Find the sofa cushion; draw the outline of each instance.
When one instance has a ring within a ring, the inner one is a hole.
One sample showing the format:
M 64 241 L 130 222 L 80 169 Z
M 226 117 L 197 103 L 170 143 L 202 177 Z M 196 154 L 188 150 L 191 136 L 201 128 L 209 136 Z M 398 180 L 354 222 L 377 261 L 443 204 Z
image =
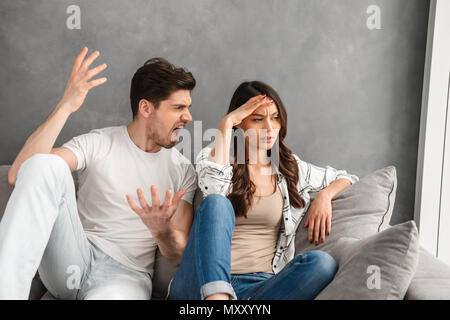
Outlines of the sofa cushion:
M 336 275 L 329 285 L 315 298 L 318 300 L 328 300 L 332 299 L 347 300 L 398 300 L 403 299 L 408 288 L 417 266 L 419 249 L 418 232 L 414 221 L 408 221 L 366 238 L 360 239 L 345 237 L 338 240 L 336 245 L 330 253 L 335 259 L 339 266 Z
M 416 271 L 407 291 L 405 296 L 405 300 L 446 300 L 450 299 L 450 266 L 437 258 L 428 252 L 421 246 L 419 252 L 418 264 Z
M 336 244 L 338 239 L 344 237 L 348 237 L 360 239 L 367 237 L 387 228 L 391 217 L 395 201 L 397 182 L 396 170 L 394 166 L 389 166 L 371 173 L 362 178 L 358 181 L 338 194 L 332 201 L 332 221 L 331 234 L 325 238 L 325 242 L 316 245 L 308 241 L 308 229 L 303 227 L 306 215 L 301 221 L 296 233 L 295 245 L 296 247 L 296 255 L 313 250 L 319 250 L 330 251 Z M 316 193 L 311 193 L 312 202 L 315 197 Z
M 168 286 L 175 273 L 178 267 L 176 266 L 163 256 L 159 250 L 157 250 L 155 257 L 154 275 L 152 285 L 152 299 L 157 300 L 162 300 L 166 299 L 168 292 Z

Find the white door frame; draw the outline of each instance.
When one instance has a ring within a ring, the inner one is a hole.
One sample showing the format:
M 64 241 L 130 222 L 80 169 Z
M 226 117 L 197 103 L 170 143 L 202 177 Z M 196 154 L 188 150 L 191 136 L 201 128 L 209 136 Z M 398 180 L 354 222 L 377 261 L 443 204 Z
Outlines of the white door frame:
M 449 101 L 450 53 L 450 0 L 430 0 L 430 6 L 425 64 L 418 154 L 414 219 L 419 229 L 421 245 L 435 255 L 450 263 L 450 128 Z

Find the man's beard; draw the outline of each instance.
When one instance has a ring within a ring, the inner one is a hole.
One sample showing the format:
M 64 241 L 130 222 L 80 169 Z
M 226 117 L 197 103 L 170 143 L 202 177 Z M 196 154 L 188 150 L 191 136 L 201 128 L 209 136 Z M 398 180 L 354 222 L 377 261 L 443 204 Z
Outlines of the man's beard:
M 176 142 L 169 141 L 171 140 L 169 139 L 165 139 L 156 131 L 151 130 L 149 133 L 148 138 L 154 141 L 156 145 L 157 145 L 166 149 L 169 149 L 175 146 Z

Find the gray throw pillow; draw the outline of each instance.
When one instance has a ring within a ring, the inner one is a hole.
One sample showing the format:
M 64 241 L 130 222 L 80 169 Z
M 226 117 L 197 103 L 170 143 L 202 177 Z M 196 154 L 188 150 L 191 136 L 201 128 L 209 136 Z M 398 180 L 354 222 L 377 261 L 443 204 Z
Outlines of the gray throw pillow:
M 415 274 L 410 284 L 405 296 L 405 300 L 450 300 L 450 266 L 429 253 L 426 249 L 420 246 L 418 264 Z
M 329 285 L 315 298 L 318 300 L 328 300 L 332 299 L 345 300 L 399 300 L 403 299 L 415 272 L 418 262 L 419 244 L 418 231 L 413 220 L 397 225 L 362 240 L 347 237 L 339 239 L 336 246 L 330 253 L 335 259 L 339 266 L 336 275 Z
M 343 237 L 348 237 L 360 239 L 370 236 L 387 228 L 393 211 L 395 201 L 397 182 L 396 168 L 393 166 L 389 166 L 370 173 L 337 195 L 332 201 L 332 221 L 331 234 L 325 238 L 325 242 L 317 245 L 308 241 L 308 229 L 302 226 L 306 220 L 307 212 L 300 223 L 296 233 L 295 245 L 296 249 L 296 255 L 313 250 L 317 250 L 330 251 L 336 244 L 337 240 Z M 315 193 L 311 193 L 311 199 L 315 198 Z

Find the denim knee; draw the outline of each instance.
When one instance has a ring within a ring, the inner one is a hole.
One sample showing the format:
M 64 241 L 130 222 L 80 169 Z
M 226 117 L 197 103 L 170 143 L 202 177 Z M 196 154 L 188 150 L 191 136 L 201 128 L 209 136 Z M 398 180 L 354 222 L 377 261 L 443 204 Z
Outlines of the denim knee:
M 219 219 L 224 220 L 231 222 L 234 227 L 235 219 L 235 215 L 233 207 L 229 199 L 224 196 L 217 194 L 211 194 L 206 197 L 200 204 L 196 212 L 196 215 L 200 214 L 205 215 L 205 214 L 212 215 L 215 219 Z
M 338 268 L 338 266 L 335 260 L 331 255 L 326 252 L 318 250 L 314 250 L 309 252 L 305 253 L 307 256 L 307 260 L 311 261 L 315 265 L 315 269 L 319 275 L 320 274 L 322 278 L 327 279 L 331 281 L 336 273 Z

